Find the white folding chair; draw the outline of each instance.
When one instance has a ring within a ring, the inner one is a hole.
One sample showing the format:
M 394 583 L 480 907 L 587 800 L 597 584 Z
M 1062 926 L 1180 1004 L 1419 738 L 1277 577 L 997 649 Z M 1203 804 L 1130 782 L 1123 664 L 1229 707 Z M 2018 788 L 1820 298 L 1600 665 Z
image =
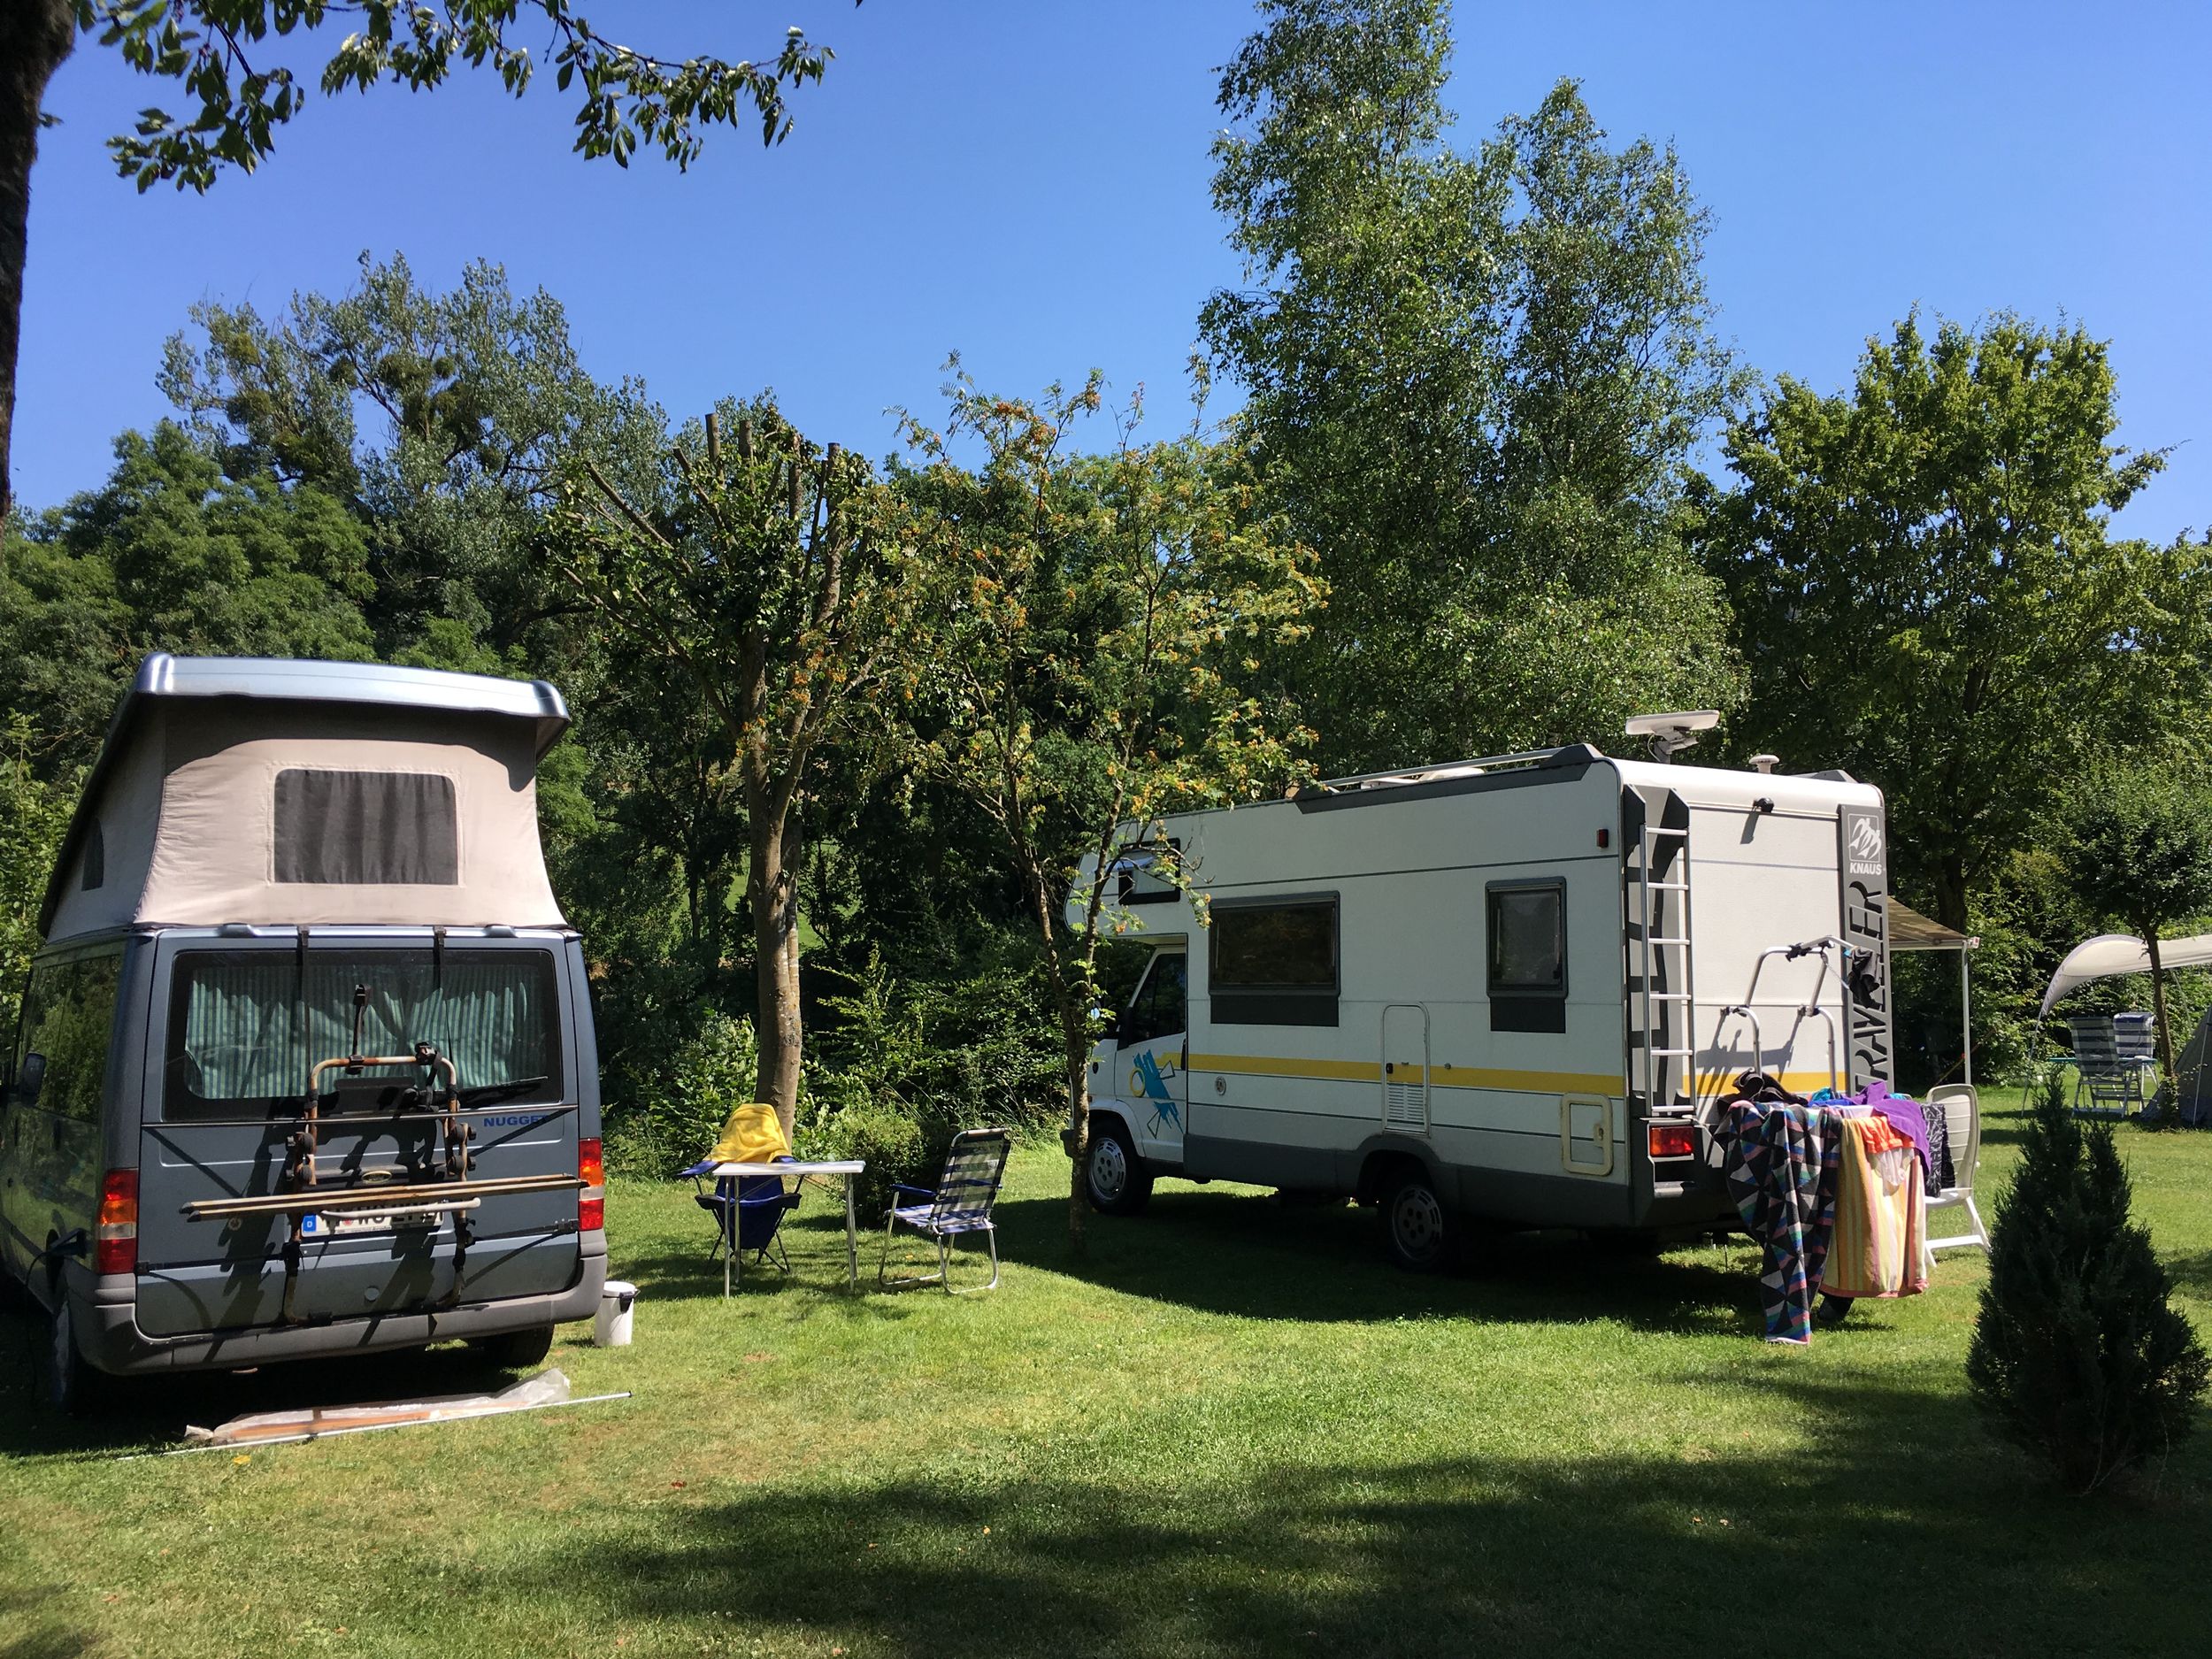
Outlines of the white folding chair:
M 1969 1246 L 1989 1248 L 1989 1233 L 1975 1203 L 1973 1191 L 1978 1156 L 1981 1128 L 1978 1094 L 1973 1085 L 1940 1085 L 1930 1090 L 1923 1103 L 1927 1111 L 1944 1113 L 1953 1166 L 1953 1184 L 1926 1201 L 1927 1211 L 1962 1207 L 1970 1224 L 1970 1231 L 1938 1238 L 1923 1238 L 1926 1263 L 1932 1272 L 1936 1250 Z

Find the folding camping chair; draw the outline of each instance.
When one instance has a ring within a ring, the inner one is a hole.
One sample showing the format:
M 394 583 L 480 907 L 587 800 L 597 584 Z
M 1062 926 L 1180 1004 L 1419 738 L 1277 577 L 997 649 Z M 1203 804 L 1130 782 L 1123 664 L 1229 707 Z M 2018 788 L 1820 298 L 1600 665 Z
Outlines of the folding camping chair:
M 895 1201 L 887 1216 L 885 1243 L 879 1270 L 879 1286 L 893 1289 L 939 1283 L 951 1294 L 995 1288 L 1000 1280 L 995 1228 L 991 1214 L 1010 1148 L 1010 1133 L 999 1127 L 964 1131 L 953 1140 L 935 1188 L 895 1185 Z M 887 1279 L 887 1261 L 893 1231 L 901 1221 L 936 1242 L 940 1266 L 934 1274 Z M 952 1241 L 960 1235 L 979 1232 L 985 1235 L 990 1254 L 991 1279 L 987 1285 L 956 1293 L 949 1279 Z
M 749 1251 L 756 1264 L 770 1260 L 789 1272 L 788 1256 L 780 1239 L 780 1225 L 787 1213 L 799 1205 L 801 1194 L 799 1185 L 786 1192 L 784 1177 L 755 1176 L 716 1179 L 710 1190 L 704 1184 L 718 1163 L 711 1156 L 681 1171 L 695 1179 L 695 1203 L 717 1218 L 716 1243 L 709 1256 L 711 1263 L 733 1241 L 740 1263 Z
M 2116 1052 L 2121 1064 L 2135 1065 L 2147 1079 L 2154 1071 L 2156 1065 L 2156 1037 L 2154 1014 L 2131 1010 L 2112 1016 Z
M 1926 1209 L 1932 1212 L 1940 1209 L 1962 1208 L 1970 1224 L 1970 1232 L 1923 1240 L 1927 1265 L 1932 1271 L 1936 1250 L 1970 1246 L 1989 1248 L 1989 1234 L 1974 1201 L 1973 1193 L 1981 1132 L 1978 1092 L 1971 1085 L 1944 1085 L 1930 1089 L 1923 1103 L 1927 1112 L 1943 1112 L 1953 1169 L 1952 1180 L 1939 1194 L 1926 1199 Z
M 2074 1047 L 2073 1060 L 2078 1073 L 2071 1107 L 2079 1115 L 2126 1118 L 2131 1105 L 2139 1111 L 2145 1102 L 2143 1065 L 2121 1055 L 2114 1016 L 2078 1015 L 2067 1017 Z M 2085 1092 L 2089 1103 L 2085 1109 L 2081 1102 Z

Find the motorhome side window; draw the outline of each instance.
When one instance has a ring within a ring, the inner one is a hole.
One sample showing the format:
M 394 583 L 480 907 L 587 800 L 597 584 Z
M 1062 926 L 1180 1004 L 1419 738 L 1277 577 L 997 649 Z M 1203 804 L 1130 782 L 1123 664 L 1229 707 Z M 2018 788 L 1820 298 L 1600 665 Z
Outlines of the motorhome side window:
M 89 1123 L 99 1121 L 118 990 L 119 956 L 105 956 L 37 967 L 27 990 L 12 1074 L 16 1103 Z
M 1333 895 L 1279 901 L 1217 901 L 1211 908 L 1209 971 L 1211 1020 L 1217 1024 L 1336 1025 L 1339 989 L 1339 901 Z
M 1486 990 L 1493 1031 L 1562 1033 L 1565 1032 L 1566 956 L 1564 885 L 1563 880 L 1492 883 L 1486 891 Z
M 1118 1041 L 1126 1045 L 1184 1033 L 1187 1028 L 1187 958 L 1181 952 L 1156 956 L 1145 979 L 1123 1023 Z
M 547 1103 L 563 1098 L 557 993 L 553 956 L 541 949 L 311 949 L 303 965 L 295 950 L 193 950 L 179 954 L 172 972 L 163 1110 L 167 1119 L 265 1116 L 274 1108 L 288 1110 L 304 1095 L 314 1063 L 352 1053 L 356 987 L 364 989 L 360 1052 L 374 1056 L 406 1055 L 426 1041 L 453 1061 L 466 1104 Z M 324 1074 L 324 1111 L 386 1111 L 399 1109 L 422 1073 L 411 1065 Z

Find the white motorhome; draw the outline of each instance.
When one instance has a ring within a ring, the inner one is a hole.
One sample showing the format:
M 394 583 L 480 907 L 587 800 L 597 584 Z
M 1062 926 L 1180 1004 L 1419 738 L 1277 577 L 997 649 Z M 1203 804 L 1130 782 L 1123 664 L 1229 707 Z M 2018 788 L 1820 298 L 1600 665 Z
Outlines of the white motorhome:
M 1118 919 L 1155 948 L 1133 995 L 1089 1060 L 1091 1201 L 1109 1213 L 1141 1209 L 1156 1176 L 1231 1179 L 1380 1204 L 1389 1251 L 1409 1268 L 1439 1265 L 1461 1220 L 1640 1232 L 1731 1219 L 1709 1131 L 1720 1090 L 1755 1066 L 1803 1092 L 1890 1077 L 1886 833 L 1881 792 L 1837 772 L 1802 776 L 1621 760 L 1578 746 L 1330 781 L 1278 802 L 1177 816 L 1126 835 L 1105 877 Z

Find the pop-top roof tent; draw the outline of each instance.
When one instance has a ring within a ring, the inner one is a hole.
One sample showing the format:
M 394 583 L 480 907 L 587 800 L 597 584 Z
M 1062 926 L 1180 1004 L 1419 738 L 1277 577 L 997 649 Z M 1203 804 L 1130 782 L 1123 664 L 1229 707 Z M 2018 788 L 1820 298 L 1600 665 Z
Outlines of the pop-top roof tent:
M 263 925 L 563 926 L 541 858 L 534 798 L 535 764 L 570 724 L 564 700 L 551 684 L 367 664 L 163 656 L 147 658 L 119 706 L 64 841 L 40 915 L 41 932 L 50 942 L 137 925 Z

